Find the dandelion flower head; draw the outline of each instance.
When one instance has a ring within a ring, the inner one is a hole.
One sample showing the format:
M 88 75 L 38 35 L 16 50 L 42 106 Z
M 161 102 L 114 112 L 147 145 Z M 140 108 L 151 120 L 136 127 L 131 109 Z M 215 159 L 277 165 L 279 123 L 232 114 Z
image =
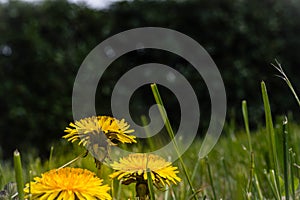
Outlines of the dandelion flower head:
M 150 171 L 151 177 L 155 186 L 160 188 L 166 184 L 170 185 L 172 183 L 176 184 L 182 180 L 177 176 L 178 170 L 177 172 L 177 167 L 172 166 L 172 163 L 167 161 L 163 158 L 157 155 L 152 154 L 140 153 L 135 153 L 120 159 L 120 162 L 115 162 L 110 166 L 117 171 L 111 174 L 109 178 L 117 178 L 118 180 L 122 180 L 122 184 L 129 184 L 135 182 L 143 181 L 147 180 L 147 167 Z
M 102 185 L 103 180 L 98 178 L 94 173 L 88 170 L 79 168 L 73 168 L 67 167 L 60 169 L 54 169 L 47 172 L 41 175 L 41 177 L 35 177 L 32 182 L 26 184 L 25 193 L 32 195 L 32 199 L 49 200 L 59 199 L 68 200 L 100 200 L 110 200 L 112 199 L 109 193 L 110 187 L 106 185 Z
M 133 129 L 129 129 L 130 125 L 123 119 L 119 120 L 115 118 L 107 116 L 92 116 L 94 117 L 85 118 L 78 121 L 72 122 L 69 125 L 69 127 L 66 127 L 65 132 L 68 133 L 62 137 L 65 138 L 72 142 L 79 140 L 79 144 L 84 146 L 89 145 L 96 143 L 94 142 L 99 143 L 98 138 L 103 139 L 103 133 L 111 144 L 117 144 L 118 142 L 125 143 L 136 143 L 135 136 L 129 134 L 135 131 Z

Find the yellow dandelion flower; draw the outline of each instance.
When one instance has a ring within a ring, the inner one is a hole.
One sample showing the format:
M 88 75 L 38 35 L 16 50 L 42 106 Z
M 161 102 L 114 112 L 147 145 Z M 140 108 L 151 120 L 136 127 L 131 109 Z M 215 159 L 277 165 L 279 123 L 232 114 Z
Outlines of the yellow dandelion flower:
M 123 158 L 121 158 L 119 162 L 115 162 L 110 166 L 117 171 L 111 174 L 109 178 L 116 178 L 123 181 L 121 182 L 126 185 L 135 182 L 136 184 L 137 195 L 141 198 L 144 194 L 138 194 L 141 188 L 147 188 L 147 167 L 150 171 L 151 176 L 154 185 L 158 188 L 164 187 L 167 183 L 169 185 L 172 183 L 176 184 L 182 180 L 177 176 L 178 170 L 177 172 L 177 167 L 172 166 L 172 163 L 167 161 L 163 158 L 157 155 L 151 154 L 139 153 L 135 153 Z M 148 190 L 145 194 L 148 195 Z
M 72 142 L 80 140 L 79 144 L 84 146 L 92 144 L 102 142 L 96 139 L 102 139 L 103 133 L 109 140 L 113 145 L 119 142 L 124 143 L 136 143 L 135 136 L 129 134 L 135 131 L 129 128 L 130 126 L 124 119 L 120 120 L 107 116 L 92 116 L 94 117 L 85 118 L 78 121 L 72 122 L 68 125 L 71 127 L 66 127 L 65 131 L 67 134 L 62 137 L 68 139 L 68 141 Z
M 107 193 L 110 189 L 110 187 L 106 185 L 102 185 L 103 180 L 98 178 L 94 173 L 88 170 L 79 168 L 71 168 L 67 167 L 60 169 L 54 169 L 49 171 L 45 173 L 40 177 L 35 177 L 34 180 L 30 184 L 30 190 L 29 187 L 29 183 L 26 184 L 25 194 L 29 194 L 29 190 L 32 197 L 32 199 L 49 200 L 59 199 L 66 200 L 93 200 L 110 200 L 112 199 L 109 193 Z

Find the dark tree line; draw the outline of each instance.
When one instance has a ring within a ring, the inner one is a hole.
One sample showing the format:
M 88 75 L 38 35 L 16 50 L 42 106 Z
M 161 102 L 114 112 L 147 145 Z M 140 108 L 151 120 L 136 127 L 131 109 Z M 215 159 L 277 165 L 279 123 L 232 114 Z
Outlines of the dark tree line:
M 18 148 L 36 147 L 43 152 L 47 151 L 51 142 L 60 138 L 66 125 L 72 120 L 72 87 L 78 68 L 87 54 L 97 45 L 105 39 L 119 32 L 138 27 L 151 26 L 165 27 L 179 31 L 198 41 L 210 54 L 221 72 L 226 88 L 228 103 L 228 119 L 233 118 L 241 122 L 241 100 L 248 99 L 250 117 L 254 124 L 259 124 L 263 116 L 262 102 L 260 92 L 260 81 L 265 80 L 269 89 L 273 112 L 278 115 L 285 114 L 298 108 L 291 94 L 283 82 L 273 75 L 277 72 L 269 65 L 275 58 L 279 60 L 297 89 L 300 85 L 299 72 L 300 61 L 299 57 L 300 47 L 300 2 L 291 0 L 287 1 L 273 0 L 248 1 L 220 0 L 206 1 L 202 0 L 170 1 L 137 1 L 115 3 L 105 10 L 94 10 L 81 5 L 72 4 L 65 1 L 47 1 L 37 4 L 32 4 L 16 1 L 10 1 L 5 4 L 0 4 L 0 76 L 1 80 L 0 89 L 0 146 L 5 155 L 10 155 L 13 149 Z M 186 61 L 166 52 L 151 50 L 146 50 L 142 52 L 132 52 L 125 55 L 115 61 L 101 80 L 101 88 L 97 93 L 97 113 L 102 114 L 110 114 L 110 95 L 113 87 L 120 76 L 134 66 L 150 62 L 158 62 L 172 66 L 185 75 L 194 87 L 200 101 L 201 115 L 203 119 L 203 128 L 209 119 L 210 106 L 207 88 L 201 84 L 201 78 Z M 130 108 L 138 123 L 140 114 L 146 114 L 149 107 L 154 101 L 149 88 L 144 87 L 135 93 Z M 177 101 L 172 93 L 165 88 L 161 88 L 167 101 L 167 109 L 172 115 L 171 119 L 176 127 L 180 114 Z

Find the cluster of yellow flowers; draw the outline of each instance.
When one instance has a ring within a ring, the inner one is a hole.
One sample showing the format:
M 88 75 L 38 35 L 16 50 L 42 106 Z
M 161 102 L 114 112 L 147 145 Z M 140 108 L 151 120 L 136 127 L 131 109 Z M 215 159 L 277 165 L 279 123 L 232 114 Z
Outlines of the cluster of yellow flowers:
M 85 169 L 65 167 L 65 168 L 51 170 L 45 173 L 40 177 L 35 177 L 34 180 L 27 184 L 25 191 L 33 199 L 51 199 L 86 200 L 99 199 L 108 200 L 113 199 L 109 193 L 110 189 L 109 185 L 102 185 L 103 181 L 92 172 Z M 100 155 L 95 157 L 96 165 L 102 162 L 109 156 L 108 153 L 97 154 L 98 149 L 105 150 L 112 145 L 114 146 L 120 143 L 136 143 L 136 137 L 130 134 L 134 131 L 124 119 L 120 120 L 107 116 L 94 116 L 70 123 L 65 130 L 67 134 L 62 137 L 71 142 L 79 141 L 79 145 L 86 147 L 94 155 Z M 177 175 L 177 167 L 173 167 L 171 163 L 167 161 L 158 155 L 142 153 L 134 153 L 120 159 L 119 162 L 115 162 L 110 165 L 115 171 L 109 177 L 112 179 L 117 179 L 126 185 L 136 182 L 137 195 L 140 199 L 144 199 L 149 194 L 147 182 L 147 171 L 149 169 L 154 186 L 161 188 L 172 183 L 175 184 L 181 180 Z M 140 192 L 139 187 L 144 187 L 144 192 Z

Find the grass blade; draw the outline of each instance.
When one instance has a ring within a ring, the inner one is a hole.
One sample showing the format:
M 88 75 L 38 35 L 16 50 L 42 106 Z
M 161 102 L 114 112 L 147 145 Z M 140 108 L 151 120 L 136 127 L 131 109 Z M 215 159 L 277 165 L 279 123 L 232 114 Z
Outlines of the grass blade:
M 20 154 L 18 150 L 15 150 L 14 153 L 14 162 L 15 176 L 17 185 L 18 195 L 18 199 L 20 200 L 24 200 L 24 187 L 23 176 L 22 169 L 21 158 Z
M 276 183 L 274 170 L 270 170 L 269 175 L 266 170 L 265 172 L 265 176 L 266 174 L 267 181 L 270 187 L 273 194 L 274 199 L 279 200 L 281 199 L 277 189 L 278 188 Z
M 242 102 L 242 110 L 244 122 L 246 132 L 248 139 L 248 141 L 250 153 L 251 154 L 252 151 L 252 148 L 251 139 L 249 125 L 248 114 L 247 103 L 244 99 Z M 252 156 L 250 154 L 250 157 Z
M 281 194 L 280 189 L 279 174 L 278 176 L 279 171 L 279 167 L 277 154 L 276 145 L 275 133 L 273 123 L 270 105 L 267 91 L 265 83 L 262 80 L 261 84 L 261 88 L 264 105 L 265 114 L 265 118 L 267 134 L 269 135 L 269 147 L 271 151 L 270 150 L 271 164 L 272 162 L 271 166 L 274 170 L 274 174 L 276 182 L 277 189 L 279 193 L 279 195 Z
M 156 84 L 155 83 L 150 85 L 156 102 L 159 106 L 160 104 L 159 110 L 161 115 L 164 120 L 165 118 L 165 126 L 169 135 L 170 138 L 175 148 L 175 150 L 179 158 L 178 158 L 180 162 L 184 172 L 184 174 L 187 179 L 187 180 L 192 192 L 192 196 L 195 192 L 195 191 L 190 178 L 186 167 L 184 163 L 182 158 L 181 158 L 177 143 L 176 142 L 174 139 L 175 137 L 174 133 L 167 115 L 166 111 L 165 111 L 163 102 L 160 95 Z M 198 198 L 194 197 L 195 200 L 198 200 L 196 199 Z
M 248 194 L 252 194 L 252 187 L 254 172 L 255 165 L 254 162 L 254 154 L 255 153 L 251 152 L 250 167 L 249 173 L 250 175 L 248 184 L 247 188 L 247 192 Z

